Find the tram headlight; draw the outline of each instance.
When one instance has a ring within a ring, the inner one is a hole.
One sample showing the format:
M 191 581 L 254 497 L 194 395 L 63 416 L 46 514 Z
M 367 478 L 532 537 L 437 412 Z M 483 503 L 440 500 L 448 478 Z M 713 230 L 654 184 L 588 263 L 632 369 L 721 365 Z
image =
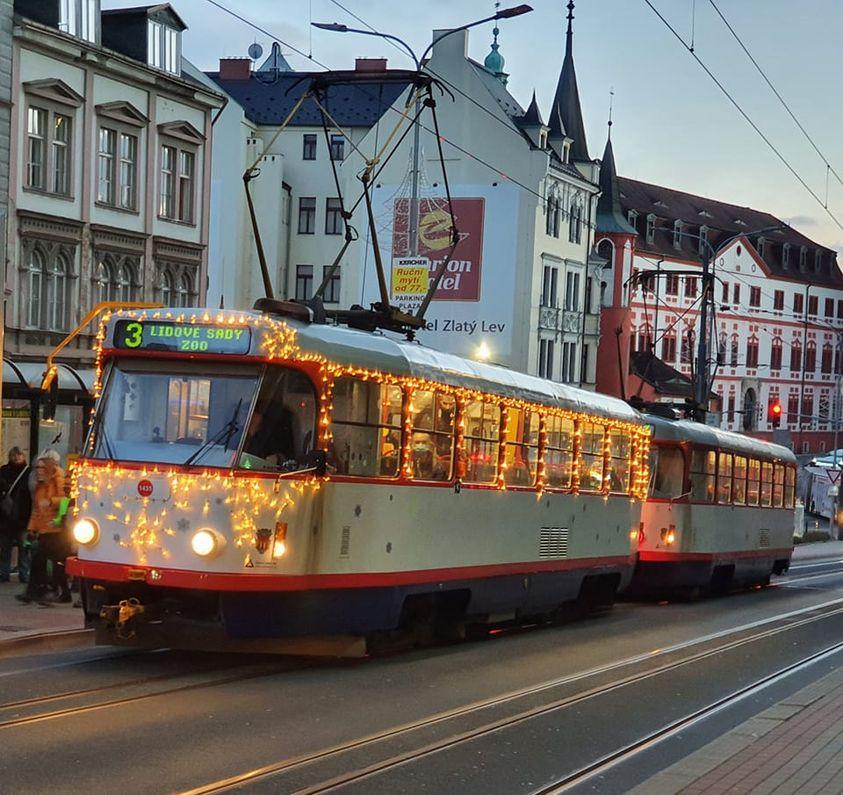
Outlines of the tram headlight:
M 88 546 L 93 545 L 99 539 L 99 526 L 93 519 L 85 517 L 77 520 L 72 529 L 73 538 L 78 544 Z
M 191 543 L 191 547 L 194 553 L 201 557 L 210 559 L 218 555 L 222 550 L 225 545 L 225 540 L 221 535 L 211 528 L 201 528 L 192 536 Z
M 277 522 L 273 541 L 272 556 L 275 559 L 281 558 L 286 554 L 287 548 L 286 540 L 287 532 L 287 522 Z

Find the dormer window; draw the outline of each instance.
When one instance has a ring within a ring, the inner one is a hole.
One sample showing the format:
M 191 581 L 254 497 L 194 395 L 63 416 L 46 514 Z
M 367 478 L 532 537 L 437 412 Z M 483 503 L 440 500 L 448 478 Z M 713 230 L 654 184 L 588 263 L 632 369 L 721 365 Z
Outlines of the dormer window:
M 59 7 L 59 30 L 93 43 L 97 43 L 99 38 L 98 34 L 99 22 L 99 0 L 60 0 Z
M 638 212 L 635 210 L 629 210 L 627 218 L 628 222 L 631 226 L 637 230 Z
M 646 235 L 646 242 L 650 244 L 654 243 L 656 218 L 654 214 L 648 214 L 647 218 Z
M 539 149 L 546 149 L 548 145 L 548 132 L 545 128 L 539 131 Z
M 683 228 L 683 224 L 681 220 L 675 220 L 674 225 L 673 246 L 678 249 L 681 248 Z
M 785 243 L 782 250 L 782 265 L 784 269 L 788 269 L 790 265 L 791 244 Z
M 570 142 L 567 141 L 563 143 L 562 156 L 563 154 L 563 163 L 569 163 L 570 159 Z
M 756 249 L 758 254 L 761 259 L 764 259 L 766 246 L 766 241 L 764 237 L 758 237 L 756 245 Z
M 151 19 L 148 22 L 148 64 L 173 74 L 180 74 L 180 59 L 181 53 L 180 32 L 176 29 L 159 21 Z
M 820 249 L 816 249 L 815 252 L 814 265 L 814 269 L 815 273 L 819 274 L 822 269 L 822 252 Z
M 704 225 L 699 228 L 699 254 L 705 254 L 707 249 L 709 228 Z
M 801 271 L 805 272 L 807 265 L 807 248 L 803 245 L 800 250 L 800 261 L 799 266 Z

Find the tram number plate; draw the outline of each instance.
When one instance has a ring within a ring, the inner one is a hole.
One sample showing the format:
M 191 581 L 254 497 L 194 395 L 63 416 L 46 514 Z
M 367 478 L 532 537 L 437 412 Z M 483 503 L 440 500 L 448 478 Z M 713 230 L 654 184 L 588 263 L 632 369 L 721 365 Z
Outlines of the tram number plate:
M 251 329 L 242 327 L 157 321 L 120 320 L 115 324 L 114 345 L 117 349 L 236 355 L 243 355 L 249 353 L 251 342 Z

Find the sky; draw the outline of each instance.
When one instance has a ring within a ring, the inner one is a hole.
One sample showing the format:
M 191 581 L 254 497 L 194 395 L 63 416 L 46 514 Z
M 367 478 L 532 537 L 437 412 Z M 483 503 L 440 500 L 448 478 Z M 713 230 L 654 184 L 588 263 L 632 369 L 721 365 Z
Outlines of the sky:
M 715 2 L 833 168 L 843 179 L 843 83 L 840 79 L 839 33 L 843 26 L 843 0 L 650 0 L 689 45 L 693 31 L 694 50 L 819 198 L 815 200 L 760 138 L 644 0 L 578 0 L 575 11 L 574 54 L 590 156 L 600 158 L 606 139 L 610 92 L 614 92 L 613 146 L 619 174 L 773 213 L 819 243 L 843 251 L 843 185 L 835 178 L 775 97 L 715 12 Z M 388 56 L 390 67 L 407 68 L 410 60 L 384 41 L 372 37 L 310 30 L 310 20 L 358 24 L 339 3 L 379 30 L 399 36 L 419 52 L 429 43 L 432 29 L 452 27 L 493 13 L 493 3 L 479 0 L 429 0 L 423 3 L 371 0 L 216 0 L 281 39 L 283 52 L 294 69 L 320 68 L 290 48 L 295 47 L 330 68 L 351 68 L 356 56 Z M 546 120 L 564 54 L 566 0 L 532 0 L 533 13 L 500 23 L 500 52 L 505 56 L 511 94 L 526 108 L 534 89 Z M 224 13 L 210 0 L 170 0 L 189 28 L 183 36 L 183 53 L 203 70 L 216 69 L 220 57 L 245 55 L 250 43 L 259 42 L 267 55 L 273 39 Z M 470 31 L 470 55 L 481 62 L 489 52 L 492 24 Z M 140 0 L 102 0 L 104 9 L 138 5 Z M 824 203 L 841 225 L 826 213 Z

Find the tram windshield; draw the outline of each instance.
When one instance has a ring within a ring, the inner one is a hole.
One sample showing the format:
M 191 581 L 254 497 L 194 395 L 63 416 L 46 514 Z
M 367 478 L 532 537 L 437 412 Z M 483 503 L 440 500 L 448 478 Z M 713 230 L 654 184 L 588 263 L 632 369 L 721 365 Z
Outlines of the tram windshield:
M 89 439 L 89 453 L 92 457 L 118 460 L 217 467 L 233 466 L 257 387 L 260 373 L 257 367 L 239 367 L 221 368 L 212 375 L 199 367 L 177 363 L 156 362 L 153 373 L 146 364 L 118 361 L 111 368 L 102 402 Z

